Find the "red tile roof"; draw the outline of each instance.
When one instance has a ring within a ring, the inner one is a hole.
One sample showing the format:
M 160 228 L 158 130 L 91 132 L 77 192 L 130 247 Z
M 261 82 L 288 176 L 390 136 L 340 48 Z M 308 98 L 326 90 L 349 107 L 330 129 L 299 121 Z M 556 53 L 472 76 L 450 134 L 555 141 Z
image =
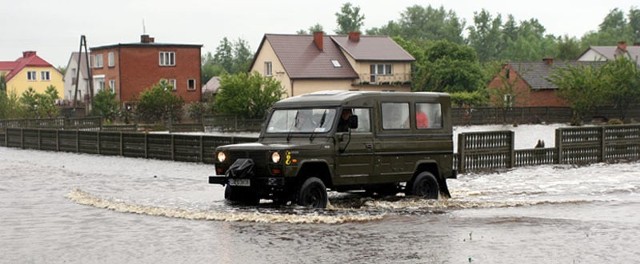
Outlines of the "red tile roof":
M 6 70 L 10 72 L 6 76 L 6 81 L 10 80 L 24 68 L 27 67 L 52 67 L 52 65 L 47 62 L 38 56 L 37 56 L 35 51 L 23 51 L 23 57 L 18 58 L 17 60 L 12 62 L 8 61 L 0 62 L 0 70 Z
M 386 61 L 409 62 L 416 61 L 413 57 L 390 38 L 386 36 L 360 36 L 358 41 L 350 41 L 348 36 L 332 36 L 331 38 L 347 53 L 356 60 L 367 61 Z
M 260 47 L 264 44 L 265 40 L 269 42 L 290 78 L 295 79 L 352 79 L 358 77 L 357 73 L 351 68 L 349 63 L 344 55 L 328 36 L 323 36 L 323 50 L 320 50 L 314 43 L 314 39 L 313 35 L 295 35 L 265 34 Z M 332 60 L 336 60 L 343 67 L 334 67 Z

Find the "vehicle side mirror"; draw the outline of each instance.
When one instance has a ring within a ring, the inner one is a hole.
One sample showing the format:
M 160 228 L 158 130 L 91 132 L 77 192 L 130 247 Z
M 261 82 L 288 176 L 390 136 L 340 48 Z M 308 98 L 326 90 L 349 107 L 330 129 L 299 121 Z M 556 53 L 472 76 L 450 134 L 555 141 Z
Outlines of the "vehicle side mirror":
M 351 117 L 350 115 L 348 122 L 349 128 L 354 129 L 358 128 L 358 116 L 354 115 L 352 115 Z

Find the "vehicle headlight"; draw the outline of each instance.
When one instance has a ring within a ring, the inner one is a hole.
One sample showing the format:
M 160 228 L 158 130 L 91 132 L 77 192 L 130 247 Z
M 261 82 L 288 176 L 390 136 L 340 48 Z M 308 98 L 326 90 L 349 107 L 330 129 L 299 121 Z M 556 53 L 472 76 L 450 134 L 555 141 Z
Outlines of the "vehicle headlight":
M 221 151 L 222 152 L 218 152 L 217 154 L 217 158 L 218 162 L 224 162 L 226 159 L 226 155 L 225 153 Z
M 271 159 L 273 163 L 278 163 L 280 161 L 281 157 L 279 153 L 277 152 L 273 152 L 271 156 Z

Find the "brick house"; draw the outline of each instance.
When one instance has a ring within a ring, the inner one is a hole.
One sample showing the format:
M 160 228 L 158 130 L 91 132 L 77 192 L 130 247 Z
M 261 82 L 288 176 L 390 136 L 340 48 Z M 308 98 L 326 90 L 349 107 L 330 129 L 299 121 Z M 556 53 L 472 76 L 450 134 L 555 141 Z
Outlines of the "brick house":
M 501 106 L 506 105 L 514 107 L 567 107 L 568 103 L 557 94 L 558 87 L 548 80 L 552 74 L 554 70 L 571 66 L 572 67 L 583 65 L 592 65 L 597 67 L 601 66 L 604 62 L 581 62 L 577 61 L 563 62 L 556 62 L 551 58 L 546 58 L 539 62 L 516 62 L 504 64 L 501 71 L 491 80 L 487 86 L 491 93 L 491 103 L 495 106 Z
M 310 35 L 265 34 L 250 67 L 251 72 L 255 71 L 265 76 L 270 76 L 280 81 L 288 97 L 323 90 L 399 91 L 410 91 L 411 73 L 411 63 L 416 60 L 388 36 L 362 36 L 356 32 L 341 36 L 326 35 L 322 32 L 316 32 Z
M 140 43 L 117 44 L 89 48 L 91 52 L 90 60 L 92 72 L 93 85 L 96 91 L 107 88 L 116 93 L 116 98 L 124 103 L 136 101 L 140 93 L 156 84 L 161 80 L 167 80 L 173 87 L 173 93 L 183 98 L 185 102 L 196 102 L 201 100 L 201 86 L 200 82 L 201 76 L 201 51 L 202 45 L 180 44 L 156 43 L 153 37 L 142 35 Z

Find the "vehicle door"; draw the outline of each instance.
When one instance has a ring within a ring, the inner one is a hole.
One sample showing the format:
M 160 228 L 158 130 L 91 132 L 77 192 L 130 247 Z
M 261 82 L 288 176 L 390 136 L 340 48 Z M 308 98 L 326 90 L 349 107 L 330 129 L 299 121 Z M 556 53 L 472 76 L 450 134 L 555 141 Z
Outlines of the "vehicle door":
M 366 108 L 352 108 L 353 115 L 358 116 L 358 127 L 353 129 L 349 132 L 336 132 L 336 162 L 334 184 L 339 185 L 364 184 L 368 183 L 370 177 L 373 171 L 373 136 L 371 120 L 372 109 Z

